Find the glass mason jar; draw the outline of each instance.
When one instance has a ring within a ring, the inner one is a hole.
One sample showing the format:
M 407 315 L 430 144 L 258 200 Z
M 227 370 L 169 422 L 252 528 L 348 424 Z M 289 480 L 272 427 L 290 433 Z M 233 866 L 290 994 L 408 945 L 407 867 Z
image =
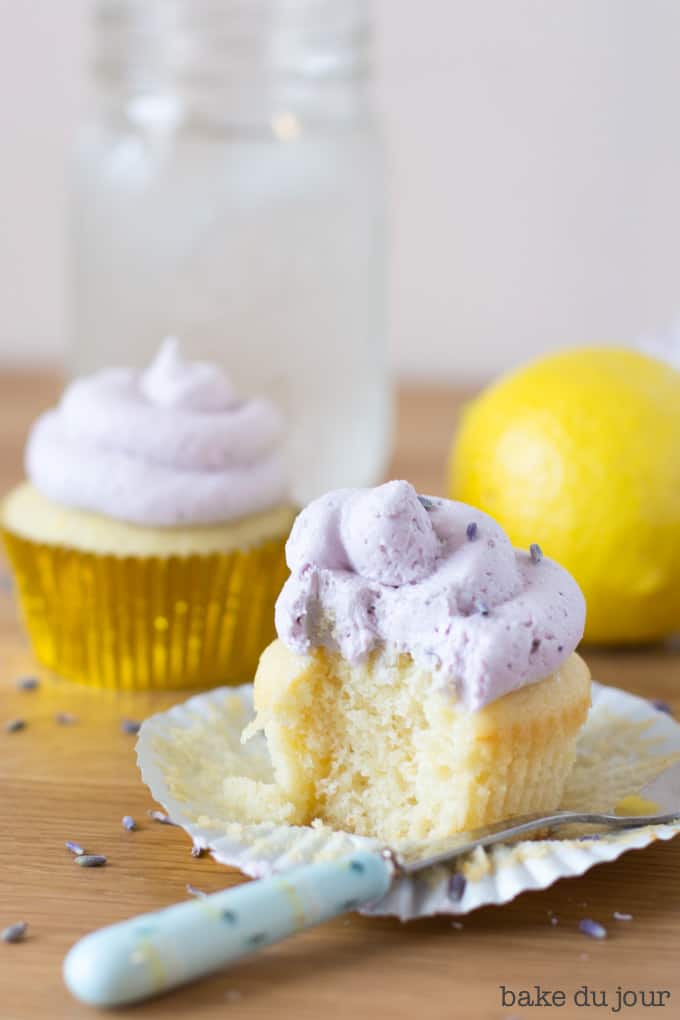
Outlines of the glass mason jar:
M 390 395 L 385 353 L 384 180 L 381 149 L 370 102 L 370 27 L 367 0 L 97 0 L 95 7 L 95 82 L 93 114 L 80 136 L 75 166 L 74 227 L 75 328 L 69 367 L 75 374 L 112 364 L 145 364 L 166 334 L 178 335 L 188 356 L 220 361 L 243 394 L 267 394 L 281 407 L 289 424 L 289 456 L 295 496 L 302 503 L 328 488 L 376 483 L 385 469 L 390 435 Z

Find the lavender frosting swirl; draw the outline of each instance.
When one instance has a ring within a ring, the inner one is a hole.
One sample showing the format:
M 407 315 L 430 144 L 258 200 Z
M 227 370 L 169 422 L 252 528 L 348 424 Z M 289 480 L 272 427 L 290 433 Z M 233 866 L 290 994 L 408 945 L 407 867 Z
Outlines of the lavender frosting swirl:
M 408 653 L 445 685 L 451 685 L 467 709 L 474 710 L 513 690 L 548 676 L 572 653 L 584 633 L 585 603 L 577 583 L 562 567 L 547 558 L 514 549 L 500 526 L 488 515 L 463 503 L 419 496 L 407 481 L 394 481 L 370 490 L 336 490 L 311 503 L 297 518 L 285 549 L 291 573 L 276 604 L 276 627 L 280 640 L 295 652 L 305 655 L 319 645 L 341 653 L 350 663 L 359 661 L 381 645 L 397 653 Z
M 41 493 L 61 505 L 100 513 L 116 519 L 142 525 L 165 526 L 218 523 L 262 511 L 286 501 L 287 489 L 281 445 L 282 422 L 275 407 L 263 399 L 239 401 L 226 377 L 216 365 L 183 360 L 176 340 L 168 338 L 149 367 L 141 372 L 128 368 L 109 369 L 75 381 L 66 388 L 58 406 L 41 415 L 29 434 L 25 457 L 27 476 Z

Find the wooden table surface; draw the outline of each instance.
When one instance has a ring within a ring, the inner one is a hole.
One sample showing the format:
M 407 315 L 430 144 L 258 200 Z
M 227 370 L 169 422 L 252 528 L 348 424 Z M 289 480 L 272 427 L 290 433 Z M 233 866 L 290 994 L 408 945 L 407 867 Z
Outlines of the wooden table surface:
M 389 919 L 364 919 L 354 914 L 295 937 L 209 979 L 118 1015 L 209 1020 L 226 1017 L 261 1018 L 455 1018 L 486 1020 L 553 1015 L 556 1007 L 505 1008 L 498 987 L 564 989 L 569 1004 L 556 1011 L 563 1017 L 609 1016 L 618 989 L 671 990 L 670 1005 L 663 1009 L 628 1007 L 615 1014 L 622 1017 L 680 1016 L 680 839 L 631 853 L 578 879 L 565 880 L 545 891 L 525 894 L 508 906 L 480 909 L 456 929 L 446 917 L 405 924 Z M 72 942 L 94 928 L 183 899 L 187 881 L 211 892 L 242 880 L 238 874 L 205 858 L 193 859 L 185 833 L 147 820 L 151 800 L 135 769 L 134 738 L 120 731 L 121 718 L 140 718 L 182 699 L 175 693 L 114 696 L 68 685 L 36 667 L 17 623 L 12 593 L 0 589 L 0 722 L 22 716 L 29 723 L 23 732 L 0 732 L 0 928 L 21 918 L 30 924 L 30 935 L 23 944 L 0 944 L 0 1020 L 79 1020 L 95 1013 L 71 999 L 60 979 L 61 960 Z M 407 477 L 424 491 L 442 492 L 443 461 L 461 400 L 449 391 L 415 390 L 400 396 L 396 451 L 390 475 Z M 669 701 L 680 712 L 680 646 L 626 652 L 589 650 L 586 655 L 598 680 Z M 21 446 L 28 424 L 58 391 L 53 377 L 0 377 L 0 484 L 3 490 L 21 476 Z M 106 868 L 86 870 L 75 866 L 63 840 L 74 839 L 110 858 Z M 577 1008 L 568 1000 L 583 985 L 608 992 L 610 1008 Z M 578 921 L 586 915 L 605 923 L 610 936 L 600 943 L 578 933 Z M 16 690 L 16 678 L 27 673 L 41 676 L 41 687 L 32 693 Z M 124 832 L 119 819 L 129 813 L 141 821 L 138 832 Z M 56 725 L 54 714 L 61 711 L 73 712 L 79 721 L 71 726 Z M 630 923 L 612 920 L 614 910 L 633 913 Z M 560 923 L 549 923 L 553 911 Z

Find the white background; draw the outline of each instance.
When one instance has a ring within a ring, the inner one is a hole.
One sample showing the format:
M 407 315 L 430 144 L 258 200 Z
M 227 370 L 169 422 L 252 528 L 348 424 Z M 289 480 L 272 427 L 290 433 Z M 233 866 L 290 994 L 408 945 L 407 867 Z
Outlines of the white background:
M 379 93 L 389 150 L 392 227 L 390 298 L 392 360 L 399 374 L 441 379 L 481 378 L 530 354 L 568 343 L 626 341 L 669 324 L 680 307 L 680 2 L 666 0 L 377 0 Z M 86 0 L 0 0 L 0 361 L 57 360 L 68 340 L 66 163 L 86 93 Z

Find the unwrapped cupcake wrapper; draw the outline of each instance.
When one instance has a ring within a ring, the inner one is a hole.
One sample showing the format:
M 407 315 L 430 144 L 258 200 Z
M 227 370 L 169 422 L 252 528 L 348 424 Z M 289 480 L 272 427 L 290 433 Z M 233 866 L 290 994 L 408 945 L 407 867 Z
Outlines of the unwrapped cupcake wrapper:
M 274 779 L 264 736 L 260 733 L 242 745 L 239 735 L 253 717 L 252 684 L 233 689 L 223 688 L 196 696 L 144 721 L 137 744 L 138 762 L 144 781 L 175 823 L 183 827 L 197 846 L 209 849 L 216 860 L 258 878 L 301 865 L 350 855 L 357 849 L 380 850 L 385 843 L 319 824 L 297 826 L 269 823 L 247 824 L 234 815 L 224 781 L 242 776 L 268 784 Z M 680 831 L 679 822 L 609 833 L 583 832 L 583 827 L 563 831 L 562 838 L 530 840 L 478 850 L 457 862 L 399 878 L 381 901 L 363 906 L 360 913 L 394 915 L 406 920 L 438 914 L 462 915 L 486 904 L 504 904 L 526 890 L 545 888 L 560 878 L 579 875 L 598 863 L 614 860 L 627 851 L 670 839 Z M 636 794 L 661 771 L 680 760 L 680 725 L 648 702 L 618 689 L 593 684 L 592 707 L 577 744 L 576 758 L 561 805 L 575 810 L 608 811 L 627 795 Z M 400 847 L 425 854 L 435 848 L 424 843 Z
M 132 689 L 169 689 L 239 684 L 252 679 L 260 653 L 274 637 L 273 613 L 275 600 L 287 575 L 283 535 L 243 550 L 202 555 L 127 557 L 87 552 L 65 546 L 38 543 L 5 529 L 2 536 L 16 579 L 21 611 L 38 660 L 65 678 L 97 687 Z

